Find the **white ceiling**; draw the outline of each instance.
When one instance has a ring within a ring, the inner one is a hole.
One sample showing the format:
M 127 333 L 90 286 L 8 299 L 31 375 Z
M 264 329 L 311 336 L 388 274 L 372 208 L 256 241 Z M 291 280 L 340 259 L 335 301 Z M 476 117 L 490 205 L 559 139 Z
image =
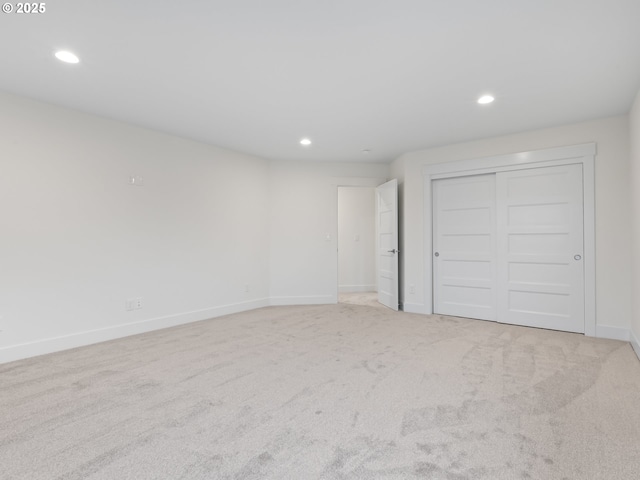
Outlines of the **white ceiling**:
M 22 95 L 268 158 L 340 161 L 389 161 L 406 151 L 596 118 L 627 113 L 640 84 L 640 0 L 184 0 L 180 1 L 152 0 L 62 0 L 46 2 L 45 14 L 0 14 L 0 90 Z M 78 65 L 63 64 L 52 56 L 57 49 L 70 49 L 82 59 Z M 486 107 L 475 103 L 478 95 L 491 91 L 497 100 Z M 304 135 L 313 139 L 313 145 L 305 149 L 297 143 Z

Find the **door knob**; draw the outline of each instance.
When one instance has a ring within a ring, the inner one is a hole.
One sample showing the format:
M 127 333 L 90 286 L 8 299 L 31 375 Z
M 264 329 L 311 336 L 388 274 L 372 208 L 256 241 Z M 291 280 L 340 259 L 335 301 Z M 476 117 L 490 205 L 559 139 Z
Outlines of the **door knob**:
M 399 253 L 399 250 L 393 249 L 392 250 L 388 250 L 388 253 Z
M 574 254 L 574 259 L 577 261 L 581 260 L 582 256 L 581 258 L 581 255 L 577 254 L 575 256 Z
M 439 255 L 439 252 L 435 252 L 434 255 L 435 257 L 439 257 L 440 253 Z

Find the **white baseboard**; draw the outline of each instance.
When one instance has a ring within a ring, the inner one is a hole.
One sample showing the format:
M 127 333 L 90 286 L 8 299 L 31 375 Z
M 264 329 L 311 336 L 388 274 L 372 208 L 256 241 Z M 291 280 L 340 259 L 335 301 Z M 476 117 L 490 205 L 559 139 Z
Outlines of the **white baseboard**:
M 639 360 L 640 360 L 640 342 L 638 338 L 633 330 L 630 330 L 630 342 Z
M 427 314 L 426 309 L 424 304 L 412 303 L 407 302 L 403 303 L 403 311 L 407 313 Z
M 208 319 L 268 306 L 270 299 L 264 298 L 234 304 L 221 306 L 190 312 L 151 319 L 99 329 L 51 338 L 0 348 L 0 364 L 97 343 L 161 329 Z
M 375 292 L 376 288 L 375 283 L 371 285 L 339 285 L 339 293 L 349 293 L 370 292 Z
M 316 295 L 312 296 L 292 296 L 270 297 L 270 306 L 307 305 L 332 304 L 338 303 L 336 296 L 328 295 Z
M 0 348 L 0 364 L 60 351 L 84 346 L 180 325 L 269 306 L 337 304 L 337 297 L 330 295 L 317 295 L 315 296 L 289 296 L 265 298 L 162 317 L 100 329 L 83 332 Z M 596 337 L 630 342 L 636 354 L 640 360 L 640 341 L 633 331 L 624 328 L 600 325 L 596 329 Z M 427 314 L 425 304 L 411 303 L 403 303 L 403 310 L 408 313 Z
M 609 326 L 603 325 L 596 325 L 596 337 L 598 338 L 615 339 L 613 340 L 630 341 L 630 333 L 629 329 L 618 327 Z

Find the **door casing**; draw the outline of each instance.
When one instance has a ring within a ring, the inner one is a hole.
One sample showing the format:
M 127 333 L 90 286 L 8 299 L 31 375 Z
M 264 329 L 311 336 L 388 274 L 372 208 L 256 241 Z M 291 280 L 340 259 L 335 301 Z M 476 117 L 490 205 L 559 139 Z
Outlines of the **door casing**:
M 330 227 L 327 230 L 327 241 L 333 240 L 335 244 L 332 254 L 332 266 L 333 270 L 332 275 L 334 282 L 331 288 L 332 291 L 329 303 L 338 304 L 339 294 L 338 261 L 337 239 L 338 237 L 338 187 L 368 187 L 375 188 L 389 179 L 382 177 L 332 177 L 329 182 L 328 187 L 330 192 L 329 196 L 331 204 L 330 209 L 331 216 L 327 219 Z

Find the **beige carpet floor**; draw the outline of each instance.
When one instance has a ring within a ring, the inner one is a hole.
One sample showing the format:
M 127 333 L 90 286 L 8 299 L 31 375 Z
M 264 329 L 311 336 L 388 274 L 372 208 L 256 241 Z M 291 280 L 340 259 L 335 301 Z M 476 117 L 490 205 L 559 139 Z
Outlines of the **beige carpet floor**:
M 208 479 L 239 480 L 266 479 L 448 479 L 604 479 L 640 479 L 640 364 L 628 344 L 570 334 L 455 318 L 396 313 L 384 308 L 343 303 L 331 306 L 271 307 L 13 363 L 0 365 L 0 479 Z
M 354 305 L 358 305 L 374 307 L 385 308 L 383 305 L 378 302 L 377 293 L 375 292 L 355 292 L 351 293 L 339 293 L 339 302 L 342 303 Z

